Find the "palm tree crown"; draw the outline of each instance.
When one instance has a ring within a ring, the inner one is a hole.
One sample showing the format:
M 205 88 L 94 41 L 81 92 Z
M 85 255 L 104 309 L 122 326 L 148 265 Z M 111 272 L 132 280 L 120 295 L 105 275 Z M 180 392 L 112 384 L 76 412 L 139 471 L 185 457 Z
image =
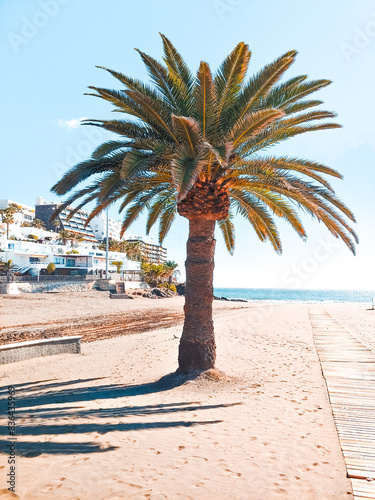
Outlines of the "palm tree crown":
M 91 87 L 94 95 L 112 103 L 117 111 L 135 119 L 85 120 L 83 124 L 101 127 L 118 134 L 118 140 L 108 141 L 97 148 L 90 159 L 75 166 L 52 188 L 59 195 L 66 194 L 81 182 L 93 177 L 92 184 L 75 192 L 59 209 L 82 197 L 77 210 L 92 200 L 97 200 L 97 206 L 91 214 L 91 218 L 118 199 L 122 201 L 120 212 L 126 209 L 122 227 L 123 233 L 144 209 L 148 209 L 147 233 L 159 219 L 159 238 L 162 243 L 178 211 L 184 217 L 201 216 L 218 220 L 229 252 L 234 252 L 233 216 L 236 212 L 249 220 L 260 240 L 269 240 L 278 253 L 282 250 L 280 236 L 274 222 L 274 216 L 284 218 L 303 239 L 307 235 L 296 210 L 297 205 L 323 223 L 334 236 L 341 238 L 354 254 L 357 237 L 345 219 L 355 220 L 353 214 L 337 197 L 323 174 L 341 178 L 338 172 L 315 161 L 285 156 L 261 155 L 262 150 L 301 133 L 340 127 L 335 123 L 322 121 L 337 116 L 332 111 L 310 110 L 323 102 L 306 98 L 311 93 L 330 84 L 329 80 L 308 81 L 306 74 L 278 83 L 281 77 L 294 61 L 297 53 L 293 51 L 287 52 L 246 81 L 246 74 L 250 58 L 248 46 L 241 41 L 227 57 L 214 76 L 206 62 L 201 62 L 197 75 L 193 76 L 180 55 L 168 39 L 162 35 L 165 66 L 138 50 L 149 72 L 153 87 L 118 72 L 104 68 L 125 86 L 120 90 Z

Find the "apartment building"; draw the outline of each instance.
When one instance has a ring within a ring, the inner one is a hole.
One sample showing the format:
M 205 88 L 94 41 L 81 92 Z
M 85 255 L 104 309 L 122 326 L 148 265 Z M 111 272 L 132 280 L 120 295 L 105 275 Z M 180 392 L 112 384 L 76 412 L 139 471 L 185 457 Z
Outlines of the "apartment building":
M 15 213 L 13 217 L 14 221 L 12 225 L 12 229 L 18 232 L 20 227 L 25 223 L 32 223 L 35 217 L 35 210 L 34 208 L 12 200 L 8 199 L 0 199 L 0 209 L 6 209 L 9 205 L 14 204 L 18 207 L 20 211 Z M 6 230 L 6 225 L 0 221 L 0 234 L 5 234 Z
M 83 237 L 85 241 L 96 243 L 97 240 L 90 225 L 85 226 L 88 217 L 88 213 L 82 210 L 77 211 L 68 221 L 69 214 L 73 211 L 73 207 L 68 207 L 62 211 L 56 218 L 60 225 L 55 225 L 55 223 L 50 221 L 52 216 L 55 211 L 61 204 L 53 202 L 48 202 L 41 197 L 38 197 L 35 208 L 35 218 L 39 219 L 43 221 L 47 230 L 52 231 L 57 231 L 66 230 Z
M 140 242 L 146 258 L 149 261 L 153 263 L 160 264 L 164 263 L 167 259 L 167 250 L 166 248 L 154 243 L 153 237 L 135 236 L 133 235 L 126 237 L 126 241 L 131 242 Z

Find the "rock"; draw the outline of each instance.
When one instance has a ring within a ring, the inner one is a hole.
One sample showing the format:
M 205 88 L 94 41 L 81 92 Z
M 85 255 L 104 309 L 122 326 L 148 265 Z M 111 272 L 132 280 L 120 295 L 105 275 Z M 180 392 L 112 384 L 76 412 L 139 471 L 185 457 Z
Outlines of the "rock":
M 177 293 L 180 295 L 185 295 L 186 288 L 186 284 L 185 283 L 181 283 L 181 284 L 176 285 Z
M 168 296 L 167 295 L 165 291 L 159 288 L 155 288 L 153 289 L 152 290 L 152 294 L 158 297 L 164 298 Z
M 230 299 L 226 297 L 221 297 L 213 296 L 214 300 L 219 300 L 235 302 L 248 302 L 247 300 L 238 298 L 239 299 Z

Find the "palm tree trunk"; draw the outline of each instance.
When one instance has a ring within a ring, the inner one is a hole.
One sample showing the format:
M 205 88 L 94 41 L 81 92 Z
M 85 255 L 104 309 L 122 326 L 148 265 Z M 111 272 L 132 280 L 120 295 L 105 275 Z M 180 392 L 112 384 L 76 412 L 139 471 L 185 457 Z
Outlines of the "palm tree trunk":
M 214 233 L 215 227 L 215 220 L 209 220 L 201 218 L 194 218 L 189 220 L 189 238 L 187 244 L 186 274 L 185 313 L 185 320 L 179 348 L 179 372 L 186 373 L 191 370 L 206 370 L 215 367 L 216 349 L 212 316 L 214 255 L 215 245 Z

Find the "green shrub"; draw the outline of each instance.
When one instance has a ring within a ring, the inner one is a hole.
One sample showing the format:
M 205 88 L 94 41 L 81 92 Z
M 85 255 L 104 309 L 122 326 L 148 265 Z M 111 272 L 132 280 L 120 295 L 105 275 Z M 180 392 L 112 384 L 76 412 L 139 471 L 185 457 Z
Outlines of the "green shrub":
M 56 268 L 55 269 L 55 264 L 51 262 L 52 263 L 49 263 L 46 269 L 47 269 L 48 274 L 53 274 L 53 272 L 54 272 Z

